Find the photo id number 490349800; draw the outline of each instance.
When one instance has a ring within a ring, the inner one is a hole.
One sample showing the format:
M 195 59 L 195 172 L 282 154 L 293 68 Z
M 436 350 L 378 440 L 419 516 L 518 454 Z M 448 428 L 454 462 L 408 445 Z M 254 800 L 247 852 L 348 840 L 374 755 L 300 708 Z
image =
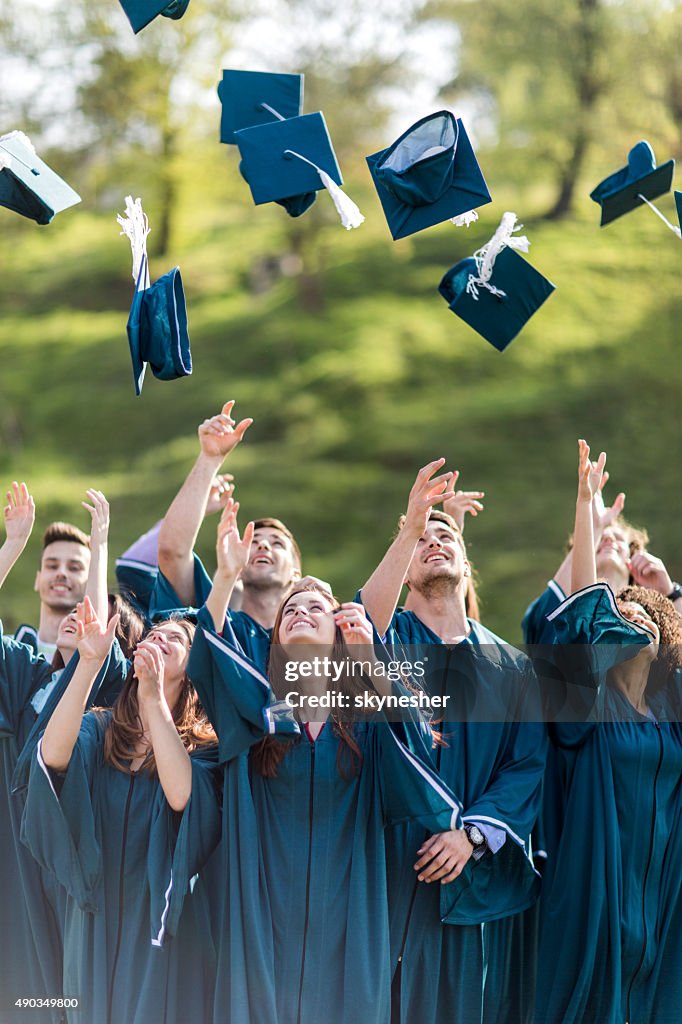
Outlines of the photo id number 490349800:
M 60 1008 L 69 1009 L 77 1009 L 79 1004 L 79 999 L 75 997 L 65 997 L 20 997 L 15 1000 L 14 1006 L 19 1009 L 34 1009 L 39 1008 L 50 1009 Z

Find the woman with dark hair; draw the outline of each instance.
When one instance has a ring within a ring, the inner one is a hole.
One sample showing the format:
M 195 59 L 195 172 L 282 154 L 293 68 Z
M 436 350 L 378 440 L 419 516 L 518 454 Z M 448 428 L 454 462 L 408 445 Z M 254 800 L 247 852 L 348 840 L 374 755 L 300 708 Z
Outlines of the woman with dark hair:
M 326 585 L 314 580 L 295 586 L 278 608 L 266 678 L 229 635 L 221 634 L 232 585 L 248 559 L 253 529 L 250 523 L 241 541 L 236 523 L 236 504 L 229 503 L 218 528 L 218 568 L 211 593 L 201 613 L 188 670 L 218 735 L 225 776 L 223 821 L 224 915 L 220 941 L 215 1021 L 243 1024 L 248 1021 L 284 1024 L 355 1024 L 360 1021 L 388 1024 L 390 1013 L 390 970 L 384 824 L 397 820 L 418 820 L 433 833 L 460 826 L 459 805 L 426 762 L 401 740 L 411 734 L 411 723 L 389 724 L 352 711 L 356 699 L 378 695 L 366 675 L 375 671 L 373 630 L 360 605 L 338 603 Z M 415 749 L 423 741 L 415 725 Z M 362 661 L 362 674 L 354 669 Z
M 68 687 L 52 715 L 33 758 L 22 835 L 40 865 L 52 871 L 68 892 L 64 941 L 64 992 L 78 1001 L 66 999 L 67 1019 L 95 1024 L 130 1024 L 206 1022 L 211 1018 L 214 962 L 207 899 L 200 886 L 189 896 L 190 883 L 218 841 L 220 825 L 218 775 L 214 755 L 215 737 L 185 671 L 195 625 L 185 620 L 157 623 L 136 647 L 131 670 L 112 709 L 84 713 L 92 683 L 111 646 L 118 623 L 115 615 L 103 629 L 88 599 L 77 610 L 78 664 Z
M 679 1021 L 682 1002 L 682 896 L 678 871 L 682 858 L 682 733 L 679 677 L 682 621 L 669 600 L 639 587 L 627 587 L 615 598 L 607 583 L 597 582 L 592 505 L 599 493 L 606 455 L 590 463 L 588 445 L 580 440 L 579 483 L 573 553 L 572 593 L 551 615 L 557 636 L 549 685 L 556 696 L 550 730 L 563 790 L 562 828 L 555 855 L 548 861 L 543 887 L 536 1021 L 540 1024 L 669 1024 Z

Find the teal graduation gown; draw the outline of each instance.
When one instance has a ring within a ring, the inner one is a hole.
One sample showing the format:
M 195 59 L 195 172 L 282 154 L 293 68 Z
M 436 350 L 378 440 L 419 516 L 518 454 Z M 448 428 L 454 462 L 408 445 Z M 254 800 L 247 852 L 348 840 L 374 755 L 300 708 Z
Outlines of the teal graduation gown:
M 682 731 L 679 680 L 672 676 L 669 686 L 647 700 L 656 721 L 638 714 L 622 694 L 608 684 L 608 667 L 633 656 L 650 640 L 648 634 L 623 618 L 607 584 L 598 584 L 573 594 L 552 615 L 559 643 L 555 654 L 568 690 L 574 690 L 574 707 L 583 707 L 585 720 L 558 722 L 549 728 L 565 783 L 563 827 L 556 856 L 549 860 L 544 880 L 536 1021 L 540 1024 L 673 1024 L 679 1022 L 682 1003 L 682 888 L 678 877 L 682 858 Z
M 488 852 L 476 863 L 472 857 L 458 879 L 446 886 L 416 884 L 410 869 L 425 834 L 412 827 L 393 829 L 389 841 L 392 965 L 400 968 L 394 983 L 394 1016 L 403 1024 L 435 1024 L 445 1019 L 460 1020 L 504 1019 L 524 1020 L 526 997 L 523 978 L 516 977 L 511 920 L 536 901 L 540 882 L 530 857 L 529 835 L 538 812 L 541 782 L 545 759 L 545 734 L 540 718 L 536 681 L 529 660 L 477 622 L 470 621 L 470 637 L 453 647 L 447 647 L 412 611 L 398 611 L 391 625 L 388 641 L 402 645 L 409 660 L 429 657 L 424 686 L 430 694 L 450 697 L 439 730 L 444 742 L 434 748 L 433 757 L 442 779 L 463 800 L 463 819 L 493 826 L 505 835 L 504 844 L 493 854 Z
M 248 793 L 240 790 L 236 812 L 246 818 L 229 817 L 228 829 L 235 836 L 245 833 L 253 843 L 249 851 L 236 851 L 229 836 L 224 844 L 227 899 L 224 935 L 220 939 L 221 953 L 234 952 L 235 938 L 247 944 L 248 969 L 254 971 L 254 958 L 269 955 L 264 989 L 239 981 L 245 1004 L 221 1015 L 236 975 L 234 965 L 221 956 L 216 997 L 216 1022 L 272 1024 L 388 1024 L 390 1013 L 389 925 L 384 827 L 387 822 L 417 821 L 421 831 L 440 832 L 459 825 L 459 804 L 434 771 L 399 735 L 412 729 L 411 723 L 401 723 L 395 731 L 386 722 L 366 722 L 353 726 L 363 758 L 359 774 L 350 775 L 350 763 L 331 722 L 327 721 L 315 743 L 299 728 L 285 704 L 274 701 L 268 681 L 242 652 L 212 630 L 209 618 L 201 619 L 188 669 L 220 739 L 220 755 L 226 766 L 225 793 L 235 792 L 235 776 L 248 784 Z M 265 736 L 289 733 L 289 746 L 275 778 L 265 778 L 248 764 L 248 749 Z M 247 874 L 246 903 L 232 876 Z M 236 809 L 225 805 L 226 818 Z
M 214 849 L 220 834 L 219 774 L 214 747 L 192 754 L 192 788 L 190 800 L 182 814 L 171 811 L 157 777 L 145 772 L 123 773 L 103 761 L 103 741 L 110 711 L 87 713 L 66 773 L 62 777 L 44 767 L 40 742 L 34 752 L 21 836 L 39 863 L 54 873 L 67 892 L 64 938 L 64 993 L 79 1000 L 78 1011 L 67 1011 L 68 1021 L 98 1024 L 185 1024 L 189 1020 L 204 1024 L 211 1021 L 215 960 L 206 895 L 201 889 L 191 893 L 193 879 Z

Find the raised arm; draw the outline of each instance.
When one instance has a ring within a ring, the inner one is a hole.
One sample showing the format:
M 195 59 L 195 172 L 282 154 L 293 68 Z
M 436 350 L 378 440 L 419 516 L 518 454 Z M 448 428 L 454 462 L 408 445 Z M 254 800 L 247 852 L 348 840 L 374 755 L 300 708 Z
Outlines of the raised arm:
M 607 455 L 603 451 L 596 463 L 590 461 L 590 448 L 582 438 L 578 443 L 579 449 L 578 496 L 577 494 L 571 578 L 571 594 L 597 582 L 594 528 L 592 508 L 595 495 L 599 493 Z
M 89 694 L 98 672 L 111 648 L 118 623 L 118 615 L 114 615 L 106 627 L 102 626 L 95 613 L 90 599 L 86 596 L 83 603 L 77 604 L 77 621 L 79 661 L 68 687 L 48 722 L 42 742 L 42 756 L 46 766 L 56 771 L 66 771 L 79 734 Z
M 363 603 L 379 634 L 383 637 L 390 624 L 397 605 L 406 575 L 418 542 L 426 528 L 431 508 L 436 504 L 454 498 L 454 492 L 451 488 L 452 473 L 448 472 L 434 477 L 434 473 L 443 467 L 446 459 L 440 458 L 421 468 L 410 492 L 404 525 L 385 554 L 382 560 L 362 589 L 361 594 Z
M 0 586 L 1 588 L 14 565 L 22 553 L 31 534 L 35 519 L 35 508 L 33 498 L 29 493 L 26 483 L 19 484 L 15 480 L 6 495 L 7 499 L 7 504 L 4 509 L 4 515 L 6 538 L 4 543 L 0 549 Z
M 237 521 L 237 513 L 240 505 L 230 497 L 227 501 L 218 526 L 216 550 L 217 560 L 217 568 L 210 594 L 206 601 L 206 607 L 211 616 L 216 632 L 222 632 L 228 606 L 236 582 L 248 561 L 254 528 L 253 522 L 249 522 L 244 531 L 244 538 L 240 537 Z
M 94 489 L 89 489 L 86 493 L 90 503 L 83 501 L 82 505 L 91 515 L 90 545 L 91 557 L 85 593 L 89 598 L 97 618 L 102 623 L 107 622 L 109 614 L 108 599 L 108 544 L 109 522 L 109 505 L 103 493 Z
M 603 533 L 617 518 L 622 513 L 625 503 L 625 492 L 619 492 L 611 506 L 606 506 L 603 496 L 604 487 L 609 478 L 609 473 L 605 471 L 602 476 L 597 493 L 593 496 L 592 505 L 592 516 L 595 551 L 600 541 Z M 573 553 L 571 549 L 567 554 L 553 578 L 565 594 L 571 592 L 571 580 Z
M 252 420 L 245 419 L 236 424 L 230 413 L 235 401 L 229 401 L 223 407 L 222 412 L 204 421 L 198 429 L 200 452 L 193 467 L 164 518 L 159 535 L 159 567 L 177 594 L 182 604 L 189 606 L 195 603 L 194 582 L 193 551 L 201 524 L 203 520 L 216 475 L 224 459 L 242 439 Z
M 191 795 L 192 783 L 192 772 L 191 761 L 178 732 L 164 692 L 164 664 L 162 654 L 155 644 L 143 641 L 137 645 L 134 657 L 134 669 L 138 684 L 138 696 L 140 715 L 148 730 L 160 783 L 170 807 L 177 812 L 183 811 Z

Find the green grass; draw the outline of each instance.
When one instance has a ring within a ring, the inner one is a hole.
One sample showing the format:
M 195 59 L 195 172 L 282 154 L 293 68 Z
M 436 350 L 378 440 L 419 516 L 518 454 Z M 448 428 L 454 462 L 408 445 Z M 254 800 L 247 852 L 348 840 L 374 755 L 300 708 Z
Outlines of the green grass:
M 132 287 L 128 241 L 119 237 L 113 211 L 101 212 L 91 204 L 63 213 L 44 229 L 3 211 L 0 342 L 0 481 L 27 478 L 37 500 L 36 537 L 0 595 L 0 613 L 7 627 L 36 619 L 37 605 L 31 589 L 41 530 L 53 517 L 88 522 L 79 502 L 89 484 L 103 489 L 112 502 L 112 557 L 163 513 L 194 458 L 196 425 L 229 398 L 238 398 L 238 412 L 256 419 L 244 443 L 226 467 L 237 475 L 244 517 L 274 513 L 287 521 L 300 539 L 308 571 L 330 579 L 339 595 L 351 596 L 383 552 L 419 465 L 442 454 L 461 472 L 461 486 L 486 490 L 486 512 L 466 527 L 471 556 L 480 574 L 485 622 L 511 640 L 519 640 L 521 613 L 557 565 L 573 513 L 577 436 L 607 450 L 614 488 L 627 490 L 628 517 L 648 527 L 654 549 L 679 579 L 682 561 L 678 553 L 680 336 L 679 242 L 647 211 L 639 211 L 600 232 L 597 208 L 584 199 L 574 220 L 560 225 L 533 221 L 532 210 L 518 210 L 532 242 L 529 258 L 558 288 L 504 355 L 450 313 L 435 289 L 445 269 L 490 238 L 503 209 L 516 208 L 514 195 L 503 187 L 468 232 L 445 225 L 392 244 L 377 201 L 364 179 L 347 187 L 368 217 L 362 230 L 347 233 L 331 220 L 329 199 L 322 195 L 310 216 L 324 216 L 319 248 L 318 310 L 302 308 L 306 276 L 281 277 L 255 289 L 258 264 L 289 249 L 294 226 L 279 207 L 253 208 L 232 164 L 217 160 L 194 181 L 185 177 L 171 257 L 151 260 L 153 278 L 179 262 L 186 288 L 195 373 L 186 380 L 162 384 L 148 375 L 142 399 L 134 397 L 125 328 Z M 200 550 L 211 564 L 213 523 L 202 532 Z

